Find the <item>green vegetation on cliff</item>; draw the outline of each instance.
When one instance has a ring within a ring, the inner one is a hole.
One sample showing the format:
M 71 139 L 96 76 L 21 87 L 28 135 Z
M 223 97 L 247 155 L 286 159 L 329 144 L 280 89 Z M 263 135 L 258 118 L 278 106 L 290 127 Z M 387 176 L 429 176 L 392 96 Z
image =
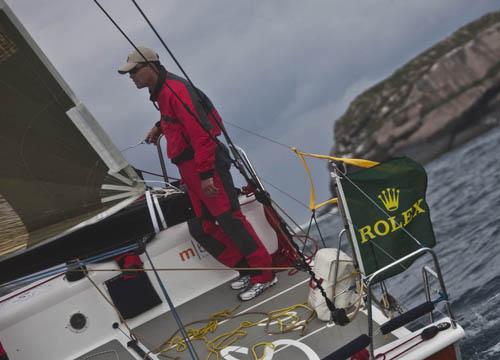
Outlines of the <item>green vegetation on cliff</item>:
M 475 21 L 464 26 L 456 31 L 449 37 L 433 46 L 394 72 L 390 77 L 365 91 L 352 102 L 347 110 L 337 121 L 335 125 L 336 133 L 353 134 L 363 131 L 369 133 L 379 128 L 382 120 L 400 110 L 400 106 L 412 89 L 412 85 L 425 74 L 427 73 L 436 61 L 454 49 L 464 45 L 477 36 L 477 34 L 497 23 L 500 22 L 500 11 L 483 16 Z M 424 108 L 422 112 L 429 112 L 433 108 Z M 494 72 L 498 71 L 499 66 L 495 66 Z M 491 69 L 488 76 L 492 76 Z M 381 111 L 386 107 L 386 112 Z M 376 115 L 383 113 L 383 116 Z M 432 104 L 434 109 L 436 104 Z

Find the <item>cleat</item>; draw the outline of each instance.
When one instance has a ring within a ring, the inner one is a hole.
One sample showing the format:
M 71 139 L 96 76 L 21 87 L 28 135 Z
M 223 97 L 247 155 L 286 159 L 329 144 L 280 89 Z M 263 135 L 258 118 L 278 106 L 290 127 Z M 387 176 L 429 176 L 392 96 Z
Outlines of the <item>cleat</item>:
M 239 290 L 247 288 L 250 284 L 250 275 L 243 275 L 245 276 L 241 276 L 231 283 L 230 285 L 233 290 Z
M 256 283 L 251 285 L 245 290 L 238 294 L 239 299 L 243 301 L 247 301 L 253 299 L 258 296 L 264 291 L 272 286 L 278 282 L 278 279 L 275 275 L 274 277 L 271 281 L 264 283 Z

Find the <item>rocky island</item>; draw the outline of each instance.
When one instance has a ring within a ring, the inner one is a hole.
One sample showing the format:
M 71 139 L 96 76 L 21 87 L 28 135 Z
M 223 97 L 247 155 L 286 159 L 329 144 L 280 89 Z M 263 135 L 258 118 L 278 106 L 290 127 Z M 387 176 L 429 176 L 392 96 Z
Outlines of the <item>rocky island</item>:
M 450 36 L 418 56 L 393 73 L 390 77 L 374 86 L 355 98 L 346 111 L 335 123 L 333 155 L 362 158 L 380 161 L 396 156 L 407 155 L 421 162 L 426 162 L 488 130 L 500 123 L 500 11 L 486 15 L 459 29 Z

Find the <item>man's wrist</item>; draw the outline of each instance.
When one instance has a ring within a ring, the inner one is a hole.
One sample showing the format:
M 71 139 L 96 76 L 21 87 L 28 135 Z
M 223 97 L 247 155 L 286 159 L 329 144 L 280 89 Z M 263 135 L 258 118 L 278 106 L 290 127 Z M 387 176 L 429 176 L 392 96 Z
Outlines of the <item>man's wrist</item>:
M 161 121 L 157 121 L 154 126 L 157 128 L 161 128 Z

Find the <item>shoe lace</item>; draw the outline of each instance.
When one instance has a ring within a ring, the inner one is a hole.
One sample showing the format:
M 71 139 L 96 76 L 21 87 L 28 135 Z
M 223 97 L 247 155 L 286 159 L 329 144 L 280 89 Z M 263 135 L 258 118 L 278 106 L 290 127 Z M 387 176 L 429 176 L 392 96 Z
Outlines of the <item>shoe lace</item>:
M 264 289 L 265 288 L 265 284 L 263 283 L 258 283 L 254 284 L 250 290 L 258 292 Z

